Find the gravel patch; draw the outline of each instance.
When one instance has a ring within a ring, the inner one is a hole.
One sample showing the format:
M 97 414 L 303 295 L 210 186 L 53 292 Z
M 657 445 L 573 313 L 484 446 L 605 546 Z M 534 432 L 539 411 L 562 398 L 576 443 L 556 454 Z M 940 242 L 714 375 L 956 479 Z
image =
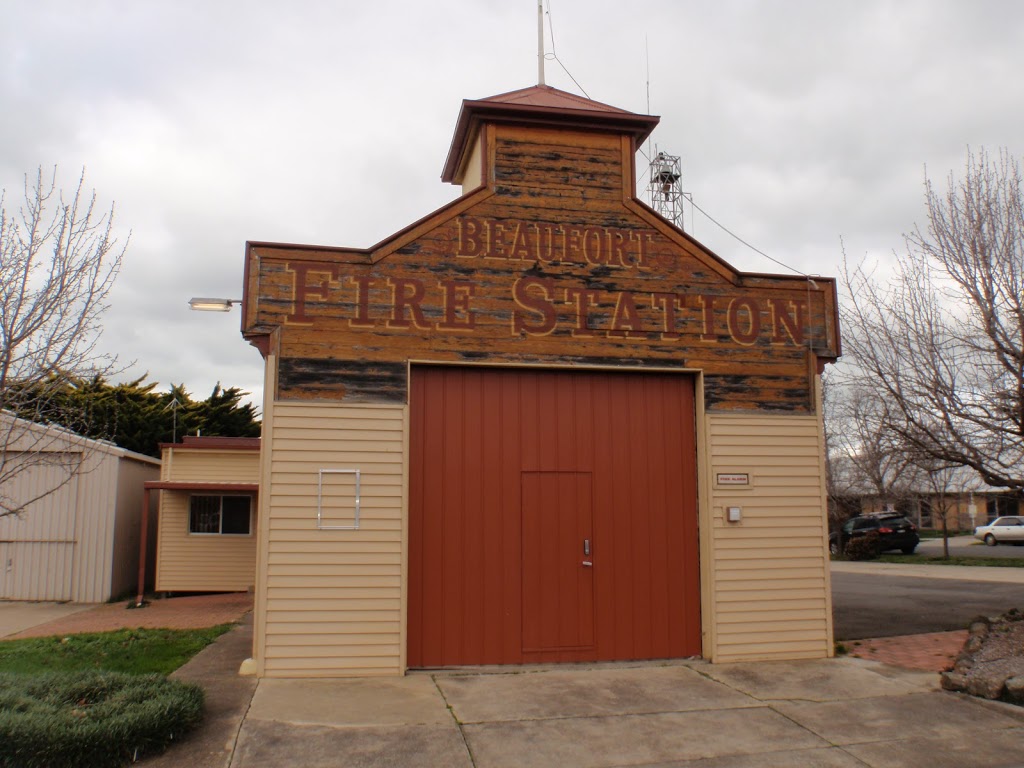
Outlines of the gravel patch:
M 1024 615 L 1016 609 L 996 618 L 980 618 L 971 623 L 967 639 L 952 669 L 942 674 L 942 685 L 945 689 L 963 692 L 988 699 L 998 699 L 1024 706 Z

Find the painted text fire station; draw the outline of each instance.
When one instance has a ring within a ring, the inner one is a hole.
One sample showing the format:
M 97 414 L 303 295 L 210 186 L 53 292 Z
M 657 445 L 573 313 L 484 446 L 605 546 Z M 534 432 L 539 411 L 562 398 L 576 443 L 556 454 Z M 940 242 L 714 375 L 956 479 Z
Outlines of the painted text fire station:
M 476 283 L 452 279 L 432 281 L 407 277 L 375 277 L 363 274 L 344 274 L 342 267 L 311 262 L 289 262 L 286 269 L 294 275 L 292 302 L 294 307 L 285 320 L 290 325 L 313 324 L 316 317 L 340 317 L 353 329 L 414 329 L 456 333 L 472 333 L 484 323 L 507 322 L 511 335 L 545 336 L 563 330 L 575 337 L 609 337 L 670 340 L 688 338 L 710 343 L 728 339 L 747 346 L 764 340 L 772 344 L 804 345 L 806 302 L 797 300 L 681 293 L 616 291 L 589 288 L 550 278 L 523 276 L 512 283 L 507 312 L 483 311 L 483 298 Z

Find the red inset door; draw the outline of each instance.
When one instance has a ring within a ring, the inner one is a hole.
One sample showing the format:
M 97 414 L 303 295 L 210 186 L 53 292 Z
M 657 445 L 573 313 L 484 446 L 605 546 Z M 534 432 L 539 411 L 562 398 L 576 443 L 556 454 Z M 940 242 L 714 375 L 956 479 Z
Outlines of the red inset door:
M 529 654 L 551 652 L 588 650 L 594 647 L 594 590 L 592 549 L 593 533 L 592 480 L 590 472 L 522 472 L 522 651 Z

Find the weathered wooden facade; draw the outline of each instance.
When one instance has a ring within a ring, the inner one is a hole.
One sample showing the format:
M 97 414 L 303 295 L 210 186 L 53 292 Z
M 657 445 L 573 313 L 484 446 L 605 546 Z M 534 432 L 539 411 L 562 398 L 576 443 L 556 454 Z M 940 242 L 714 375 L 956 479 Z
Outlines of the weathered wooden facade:
M 636 199 L 635 153 L 658 120 L 539 86 L 463 105 L 442 178 L 463 186 L 460 198 L 368 250 L 249 242 L 245 270 L 243 335 L 263 352 L 267 368 L 261 472 L 254 660 L 261 676 L 401 674 L 410 666 L 704 656 L 713 660 L 819 657 L 832 653 L 818 375 L 840 353 L 834 280 L 740 273 Z

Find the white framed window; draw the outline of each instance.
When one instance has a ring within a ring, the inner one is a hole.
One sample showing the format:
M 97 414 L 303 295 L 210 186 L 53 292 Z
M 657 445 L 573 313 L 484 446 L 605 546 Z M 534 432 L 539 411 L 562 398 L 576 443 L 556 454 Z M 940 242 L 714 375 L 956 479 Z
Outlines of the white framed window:
M 190 499 L 189 512 L 189 533 L 197 535 L 252 535 L 252 497 L 247 495 L 191 495 Z
M 341 469 L 321 468 L 318 473 L 317 530 L 358 530 L 360 526 L 361 488 L 361 469 Z

